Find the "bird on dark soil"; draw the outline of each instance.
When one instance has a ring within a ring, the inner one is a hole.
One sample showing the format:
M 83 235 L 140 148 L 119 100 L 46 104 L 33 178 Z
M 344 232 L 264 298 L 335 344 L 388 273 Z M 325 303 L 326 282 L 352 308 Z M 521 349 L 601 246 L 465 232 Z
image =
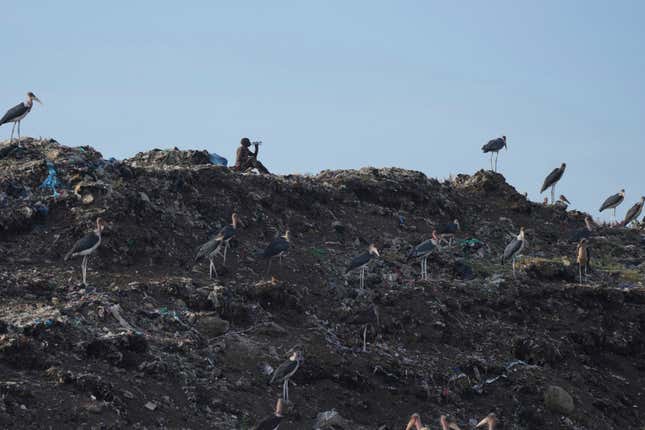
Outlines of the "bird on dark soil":
M 82 271 L 82 283 L 85 287 L 87 285 L 86 278 L 88 257 L 100 246 L 102 239 L 102 233 L 106 224 L 104 220 L 100 217 L 96 219 L 96 228 L 77 241 L 64 258 L 65 261 L 78 256 L 83 256 L 81 267 Z

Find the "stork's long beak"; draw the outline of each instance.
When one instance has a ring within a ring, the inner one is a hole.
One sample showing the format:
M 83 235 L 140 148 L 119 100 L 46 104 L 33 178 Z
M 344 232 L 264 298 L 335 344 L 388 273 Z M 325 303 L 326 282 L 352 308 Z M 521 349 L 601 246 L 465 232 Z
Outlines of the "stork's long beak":
M 43 105 L 42 101 L 37 97 L 34 94 L 33 100 L 34 100 L 40 104 Z

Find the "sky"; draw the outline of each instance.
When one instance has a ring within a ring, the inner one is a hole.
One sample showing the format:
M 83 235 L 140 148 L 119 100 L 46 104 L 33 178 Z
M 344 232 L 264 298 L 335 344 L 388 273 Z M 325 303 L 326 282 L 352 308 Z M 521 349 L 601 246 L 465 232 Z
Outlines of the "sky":
M 598 208 L 605 198 L 625 187 L 627 200 L 617 212 L 620 217 L 645 193 L 642 165 L 645 158 L 645 26 L 645 2 L 580 0 L 396 1 L 188 1 L 182 2 L 153 0 L 96 2 L 36 0 L 3 4 L 0 33 L 4 42 L 0 110 L 15 106 L 31 90 L 43 100 L 21 124 L 22 135 L 51 137 L 68 146 L 92 145 L 108 157 L 125 158 L 152 148 L 209 149 L 232 161 L 241 136 L 264 140 L 259 157 L 274 173 L 314 173 L 326 169 L 394 166 L 421 171 L 440 180 L 457 173 L 471 174 L 490 165 L 480 147 L 490 139 L 506 134 L 509 149 L 499 154 L 499 170 L 517 190 L 540 202 L 539 190 L 546 175 L 565 161 L 568 168 L 555 193 L 567 196 L 573 207 L 599 217 Z M 10 124 L 0 127 L 0 140 L 10 137 Z

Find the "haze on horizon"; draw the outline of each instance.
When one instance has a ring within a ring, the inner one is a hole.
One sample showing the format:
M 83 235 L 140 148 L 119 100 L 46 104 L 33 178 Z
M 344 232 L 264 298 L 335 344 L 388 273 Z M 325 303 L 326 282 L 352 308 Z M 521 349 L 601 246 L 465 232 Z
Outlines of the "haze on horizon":
M 490 139 L 506 134 L 510 150 L 500 152 L 499 170 L 519 192 L 528 192 L 531 200 L 542 201 L 538 191 L 546 175 L 564 160 L 568 168 L 556 191 L 569 197 L 573 209 L 585 210 L 599 219 L 598 208 L 605 198 L 625 187 L 627 195 L 617 214 L 620 218 L 645 191 L 642 174 L 645 107 L 644 2 L 630 1 L 459 2 L 413 1 L 298 2 L 294 1 L 228 3 L 195 1 L 177 7 L 177 2 L 155 1 L 95 3 L 77 1 L 12 3 L 3 6 L 4 61 L 0 108 L 6 110 L 22 100 L 27 91 L 33 91 L 43 100 L 22 123 L 22 135 L 51 137 L 68 146 L 93 145 L 107 157 L 123 158 L 154 148 L 208 149 L 232 160 L 241 136 L 263 139 L 259 158 L 275 173 L 305 173 L 328 169 L 393 166 L 421 171 L 437 179 L 489 167 L 489 159 L 479 148 Z M 8 139 L 12 126 L 0 127 L 0 140 Z

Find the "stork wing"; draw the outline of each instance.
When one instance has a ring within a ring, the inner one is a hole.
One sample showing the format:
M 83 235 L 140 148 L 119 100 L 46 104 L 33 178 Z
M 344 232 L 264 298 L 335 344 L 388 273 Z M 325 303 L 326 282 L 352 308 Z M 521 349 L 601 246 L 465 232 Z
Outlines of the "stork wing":
M 93 232 L 90 232 L 77 241 L 72 248 L 66 255 L 65 259 L 68 259 L 73 254 L 85 250 L 90 249 L 98 243 L 99 239 L 97 234 Z
M 435 247 L 434 243 L 433 243 L 432 239 L 429 239 L 419 244 L 412 249 L 408 255 L 409 258 L 412 258 L 424 255 L 432 251 Z
M 498 151 L 503 148 L 504 144 L 504 142 L 502 138 L 497 138 L 489 141 L 482 147 L 482 151 L 485 153 L 492 151 Z
M 546 178 L 544 182 L 540 192 L 543 192 L 549 187 L 558 181 L 562 175 L 563 171 L 559 168 L 555 168 Z
M 221 241 L 218 234 L 212 239 L 205 243 L 198 249 L 197 254 L 195 258 L 195 261 L 214 252 L 219 245 Z
M 630 222 L 636 217 L 637 217 L 641 209 L 641 205 L 642 204 L 638 203 L 636 204 L 630 208 L 625 217 L 623 224 L 626 225 Z
M 289 242 L 282 237 L 278 237 L 271 242 L 265 250 L 263 254 L 264 258 L 269 258 L 284 252 L 288 251 L 289 246 Z
M 369 262 L 371 254 L 367 252 L 353 258 L 350 263 L 346 270 L 346 273 Z
M 504 251 L 502 263 L 510 258 L 521 249 L 522 243 L 522 241 L 521 241 L 516 238 L 514 238 L 506 247 Z
M 0 125 L 9 122 L 15 118 L 19 117 L 29 111 L 29 108 L 23 103 L 21 103 L 8 110 L 5 114 L 0 120 Z
M 236 233 L 236 229 L 232 226 L 231 225 L 227 225 L 221 229 L 215 237 L 215 239 L 220 240 L 218 241 L 227 240 L 233 237 Z
M 273 373 L 271 378 L 270 383 L 283 382 L 284 378 L 288 375 L 295 371 L 298 366 L 298 362 L 294 360 L 287 360 L 280 365 Z
M 599 211 L 601 212 L 606 209 L 610 207 L 619 204 L 622 200 L 624 198 L 620 194 L 616 194 L 609 197 L 605 200 L 601 206 Z

